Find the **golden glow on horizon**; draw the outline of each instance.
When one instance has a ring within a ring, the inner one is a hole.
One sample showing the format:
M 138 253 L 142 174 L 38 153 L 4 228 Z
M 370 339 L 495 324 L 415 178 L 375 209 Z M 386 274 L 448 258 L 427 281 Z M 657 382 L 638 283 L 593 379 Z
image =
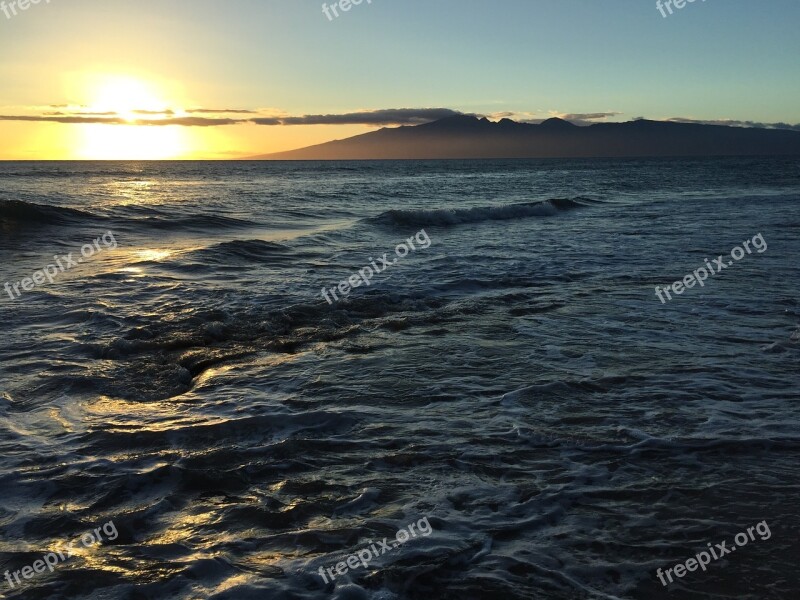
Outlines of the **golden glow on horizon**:
M 184 133 L 179 126 L 132 126 L 91 124 L 80 126 L 78 145 L 75 153 L 77 158 L 93 160 L 158 160 L 179 158 L 185 155 L 187 147 Z
M 362 125 L 318 125 L 283 127 L 260 126 L 249 124 L 217 126 L 167 125 L 136 125 L 137 121 L 159 121 L 192 117 L 214 117 L 185 112 L 185 108 L 212 108 L 239 105 L 233 100 L 217 97 L 217 92 L 198 85 L 187 91 L 183 82 L 175 78 L 166 78 L 153 72 L 108 70 L 103 66 L 63 72 L 59 93 L 48 96 L 47 100 L 56 103 L 25 107 L 30 112 L 58 111 L 51 116 L 83 117 L 88 120 L 122 119 L 131 124 L 0 121 L 0 160 L 215 160 L 238 159 L 295 149 L 362 134 L 367 129 Z M 3 114 L 18 114 L 19 106 L 8 106 Z M 246 115 L 225 115 L 221 113 L 216 116 L 246 119 Z

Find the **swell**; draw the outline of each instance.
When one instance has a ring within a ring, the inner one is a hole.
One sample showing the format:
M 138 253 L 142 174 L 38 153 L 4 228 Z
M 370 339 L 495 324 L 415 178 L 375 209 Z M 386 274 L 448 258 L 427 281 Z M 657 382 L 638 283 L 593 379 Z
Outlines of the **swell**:
M 160 230 L 184 231 L 188 230 L 203 231 L 225 229 L 239 229 L 253 227 L 253 222 L 221 215 L 201 213 L 177 215 L 150 207 L 135 207 L 112 208 L 105 216 L 78 209 L 13 200 L 0 199 L 0 223 L 9 225 L 34 227 L 38 225 L 57 226 L 66 226 L 91 222 L 114 220 L 117 228 L 125 225 L 135 228 L 139 227 Z
M 0 222 L 21 225 L 63 225 L 92 220 L 102 220 L 100 216 L 74 209 L 62 207 L 44 205 L 15 200 L 0 200 Z
M 450 226 L 491 221 L 515 220 L 535 217 L 545 217 L 554 216 L 560 213 L 602 203 L 588 198 L 579 197 L 574 199 L 552 199 L 541 201 L 466 208 L 453 208 L 426 210 L 396 209 L 386 211 L 367 220 L 373 223 L 400 226 Z
M 220 243 L 192 252 L 186 257 L 190 260 L 200 260 L 204 263 L 218 264 L 224 266 L 228 265 L 230 261 L 261 262 L 267 260 L 271 262 L 283 260 L 296 260 L 297 258 L 290 247 L 279 243 L 255 239 L 249 240 L 236 240 Z
M 14 163 L 7 163 L 0 173 L 0 178 L 28 178 L 45 179 L 49 178 L 66 179 L 74 178 L 77 174 L 83 177 L 111 177 L 116 179 L 133 180 L 142 173 L 142 169 L 132 164 L 121 169 L 105 169 L 101 168 L 91 169 L 81 165 L 81 163 L 61 163 L 56 161 L 52 163 L 47 162 L 33 163 L 22 163 L 18 170 L 12 170 L 8 167 Z

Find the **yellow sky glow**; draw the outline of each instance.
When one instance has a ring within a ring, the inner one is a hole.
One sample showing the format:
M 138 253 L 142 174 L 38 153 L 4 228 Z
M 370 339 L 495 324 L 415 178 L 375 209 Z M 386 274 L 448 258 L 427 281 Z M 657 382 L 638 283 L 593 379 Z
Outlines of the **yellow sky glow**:
M 47 115 L 82 116 L 88 119 L 124 119 L 132 124 L 18 122 L 8 121 L 2 123 L 6 144 L 0 148 L 0 159 L 121 160 L 236 159 L 307 146 L 363 133 L 364 125 L 329 125 L 274 127 L 249 124 L 234 124 L 225 126 L 137 125 L 136 121 L 155 121 L 199 116 L 186 111 L 204 105 L 204 96 L 194 97 L 188 95 L 181 84 L 173 80 L 151 77 L 145 73 L 118 74 L 102 70 L 82 70 L 62 73 L 62 88 L 60 96 L 69 102 L 56 106 L 6 107 L 7 114 L 39 113 Z M 243 117 L 235 114 L 205 115 L 205 117 Z

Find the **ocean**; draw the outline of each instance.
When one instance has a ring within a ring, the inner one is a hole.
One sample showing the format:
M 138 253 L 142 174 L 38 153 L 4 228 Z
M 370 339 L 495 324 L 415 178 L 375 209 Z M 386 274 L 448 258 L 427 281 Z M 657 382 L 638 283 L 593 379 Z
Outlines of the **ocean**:
M 9 599 L 324 599 L 344 600 L 795 599 L 800 593 L 800 417 L 800 299 L 800 158 L 721 158 L 717 159 L 307 162 L 0 162 L 0 361 L 0 590 Z M 737 548 L 682 576 L 674 567 L 726 540 Z M 41 559 L 72 543 L 71 556 Z

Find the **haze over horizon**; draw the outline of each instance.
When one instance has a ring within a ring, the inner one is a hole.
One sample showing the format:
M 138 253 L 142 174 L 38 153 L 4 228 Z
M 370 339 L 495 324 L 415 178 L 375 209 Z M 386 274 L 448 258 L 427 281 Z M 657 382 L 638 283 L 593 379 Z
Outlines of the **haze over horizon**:
M 800 13 L 797 3 L 781 0 L 763 6 L 743 1 L 692 3 L 664 19 L 653 3 L 625 0 L 609 5 L 581 1 L 579 10 L 566 3 L 533 3 L 511 0 L 496 8 L 472 1 L 428 4 L 421 1 L 362 3 L 330 20 L 317 2 L 243 1 L 223 6 L 208 0 L 179 0 L 168 5 L 149 0 L 137 3 L 109 0 L 100 6 L 87 0 L 33 4 L 9 18 L 0 13 L 0 51 L 8 58 L 0 68 L 0 159 L 206 159 L 239 158 L 291 150 L 373 131 L 381 127 L 424 123 L 453 114 L 470 114 L 532 123 L 559 116 L 580 124 L 633 120 L 637 117 L 787 127 L 800 123 L 800 81 L 791 75 L 800 46 L 793 25 Z

